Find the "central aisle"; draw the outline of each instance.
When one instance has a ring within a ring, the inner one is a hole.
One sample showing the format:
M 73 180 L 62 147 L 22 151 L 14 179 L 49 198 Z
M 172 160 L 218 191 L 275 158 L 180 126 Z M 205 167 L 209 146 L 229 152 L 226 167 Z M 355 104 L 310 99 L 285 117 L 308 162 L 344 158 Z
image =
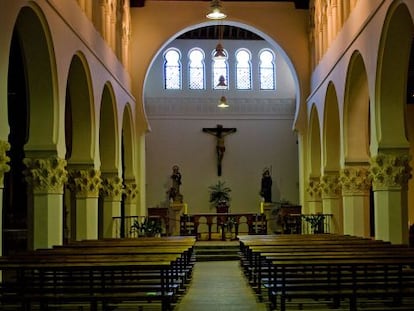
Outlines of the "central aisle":
M 176 306 L 175 311 L 255 311 L 266 311 L 266 305 L 257 301 L 255 294 L 249 285 L 240 268 L 239 261 L 209 261 L 207 262 L 196 262 L 193 273 L 192 282 L 187 292 L 182 299 Z

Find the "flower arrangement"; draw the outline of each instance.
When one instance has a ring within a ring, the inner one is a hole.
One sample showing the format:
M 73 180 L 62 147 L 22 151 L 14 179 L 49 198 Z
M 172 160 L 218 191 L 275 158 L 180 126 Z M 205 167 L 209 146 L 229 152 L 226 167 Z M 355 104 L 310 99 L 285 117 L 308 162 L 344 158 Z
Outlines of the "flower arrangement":
M 231 199 L 230 192 L 231 192 L 231 188 L 226 185 L 224 181 L 219 180 L 216 184 L 212 185 L 209 188 L 210 196 L 209 203 L 210 201 L 212 207 L 217 207 L 220 205 L 225 205 L 227 206 Z
M 140 224 L 139 220 L 135 220 L 132 226 L 131 227 L 131 232 L 135 232 L 139 234 L 137 235 L 151 237 L 155 236 L 159 236 L 162 232 L 162 229 L 161 220 L 150 217 L 145 217 L 143 221 Z

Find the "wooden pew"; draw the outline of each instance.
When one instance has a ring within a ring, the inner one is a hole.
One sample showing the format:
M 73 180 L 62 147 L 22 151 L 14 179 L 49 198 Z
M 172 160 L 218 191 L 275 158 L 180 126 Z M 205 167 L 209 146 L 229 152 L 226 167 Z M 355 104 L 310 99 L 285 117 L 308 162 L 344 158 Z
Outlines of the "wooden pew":
M 329 298 L 334 301 L 336 307 L 340 300 L 345 298 L 349 299 L 350 310 L 355 310 L 358 297 L 391 298 L 395 301 L 400 301 L 404 297 L 414 294 L 414 274 L 412 268 L 414 264 L 414 252 L 405 246 L 396 245 L 368 239 L 354 238 L 343 236 L 330 236 L 324 237 L 319 236 L 313 237 L 306 236 L 280 237 L 270 236 L 253 239 L 249 237 L 240 239 L 245 258 L 251 256 L 246 262 L 253 274 L 260 293 L 262 279 L 269 283 L 269 299 L 273 308 L 277 305 L 277 297 L 279 297 L 281 310 L 285 309 L 286 299 L 303 298 Z
M 2 286 L 1 299 L 3 306 L 10 304 L 18 304 L 20 310 L 30 310 L 34 306 L 46 311 L 49 305 L 88 304 L 91 310 L 97 310 L 100 305 L 102 310 L 110 310 L 111 305 L 116 305 L 127 301 L 138 303 L 160 302 L 161 310 L 169 310 L 177 292 L 178 284 L 182 285 L 188 278 L 191 267 L 190 256 L 195 240 L 180 241 L 182 245 L 170 246 L 163 240 L 152 244 L 158 246 L 151 247 L 148 239 L 144 242 L 135 243 L 131 240 L 127 241 L 92 241 L 77 243 L 79 247 L 73 245 L 31 252 L 0 258 L 0 268 L 5 276 Z

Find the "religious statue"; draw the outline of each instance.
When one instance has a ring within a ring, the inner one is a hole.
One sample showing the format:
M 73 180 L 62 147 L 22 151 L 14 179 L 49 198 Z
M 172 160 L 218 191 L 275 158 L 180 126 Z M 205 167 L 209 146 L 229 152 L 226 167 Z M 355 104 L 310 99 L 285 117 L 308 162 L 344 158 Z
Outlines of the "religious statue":
M 221 176 L 222 170 L 222 161 L 224 154 L 225 150 L 224 137 L 235 132 L 236 132 L 237 128 L 223 128 L 223 126 L 219 124 L 218 124 L 216 128 L 203 128 L 202 131 L 215 136 L 216 138 L 216 142 L 217 164 L 217 168 L 218 176 Z
M 272 180 L 270 172 L 271 171 L 267 168 L 265 168 L 262 175 L 261 184 L 261 188 L 260 195 L 264 198 L 264 202 L 267 203 L 271 203 L 272 201 L 272 192 L 271 194 L 272 188 Z
M 181 174 L 179 171 L 179 167 L 175 164 L 172 169 L 173 169 L 173 172 L 171 176 L 172 184 L 172 185 L 169 191 L 168 190 L 169 195 L 169 199 L 173 201 L 175 203 L 182 203 L 183 201 L 183 197 L 180 192 L 181 178 Z

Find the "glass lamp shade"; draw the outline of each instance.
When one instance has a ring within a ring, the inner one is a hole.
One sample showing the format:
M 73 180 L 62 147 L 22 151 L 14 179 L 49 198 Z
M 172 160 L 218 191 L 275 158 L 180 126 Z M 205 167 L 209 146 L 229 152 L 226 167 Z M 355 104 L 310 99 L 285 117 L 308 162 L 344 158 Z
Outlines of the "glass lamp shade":
M 228 102 L 227 104 L 227 100 L 225 96 L 221 96 L 221 99 L 220 97 L 219 103 L 217 107 L 221 108 L 225 108 L 229 107 Z
M 205 16 L 209 19 L 216 20 L 224 19 L 228 16 L 222 11 L 222 8 L 219 0 L 212 0 L 209 13 Z

